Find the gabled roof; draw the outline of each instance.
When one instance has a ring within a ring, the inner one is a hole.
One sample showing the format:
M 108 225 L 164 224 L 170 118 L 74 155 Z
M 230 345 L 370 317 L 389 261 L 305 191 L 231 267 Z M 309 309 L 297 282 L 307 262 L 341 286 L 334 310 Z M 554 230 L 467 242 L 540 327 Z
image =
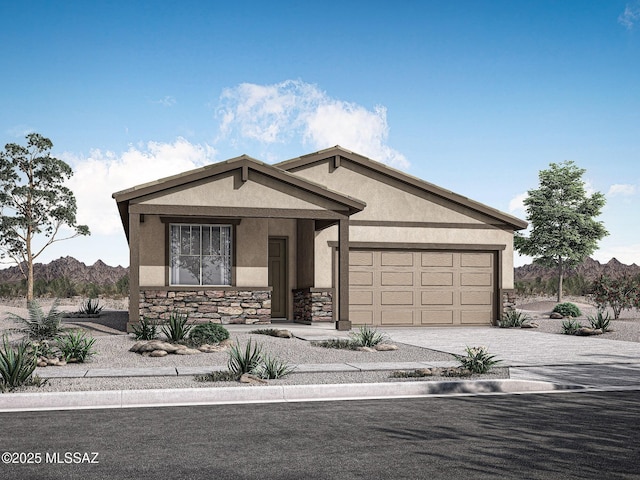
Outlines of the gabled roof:
M 528 223 L 516 217 L 433 184 L 351 151 L 338 145 L 333 147 L 278 163 L 273 166 L 288 171 L 295 171 L 317 162 L 336 157 L 347 159 L 352 162 L 389 177 L 424 191 L 496 219 L 512 227 L 516 230 L 526 229 Z
M 329 189 L 321 185 L 290 173 L 274 166 L 261 162 L 246 155 L 244 155 L 225 161 L 208 165 L 172 176 L 135 186 L 112 194 L 117 203 L 123 225 L 126 232 L 128 228 L 128 207 L 131 202 L 151 194 L 155 194 L 236 170 L 241 169 L 243 181 L 249 179 L 249 169 L 258 172 L 266 176 L 311 193 L 320 197 L 334 202 L 344 207 L 349 215 L 364 209 L 366 205 L 363 201 L 357 199 Z

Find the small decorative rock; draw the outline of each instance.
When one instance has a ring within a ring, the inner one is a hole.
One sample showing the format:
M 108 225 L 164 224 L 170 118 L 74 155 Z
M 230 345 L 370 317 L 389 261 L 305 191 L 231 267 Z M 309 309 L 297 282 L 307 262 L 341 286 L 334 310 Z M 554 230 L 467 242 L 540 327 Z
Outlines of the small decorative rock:
M 356 348 L 357 351 L 368 352 L 374 352 L 377 351 L 373 348 L 364 346 L 361 346 Z
M 275 336 L 279 338 L 292 338 L 293 336 L 291 332 L 285 329 L 278 329 L 274 332 L 274 336 Z
M 394 344 L 390 344 L 382 343 L 377 345 L 373 348 L 377 351 L 393 351 L 398 350 L 398 346 Z
M 229 347 L 218 344 L 219 345 L 204 344 L 198 347 L 199 352 L 208 353 L 221 352 L 229 349 Z
M 576 335 L 585 336 L 587 336 L 594 335 L 594 331 L 596 331 L 592 328 L 586 327 L 582 327 L 576 331 Z
M 217 345 L 228 347 L 232 346 L 234 344 L 233 340 L 229 339 L 226 339 L 222 341 Z
M 552 319 L 563 319 L 564 317 L 564 316 L 557 312 L 552 312 L 549 318 Z
M 174 352 L 173 353 L 177 355 L 189 355 L 202 353 L 199 350 L 185 347 L 179 349 Z
M 530 322 L 525 322 L 521 324 L 521 328 L 538 328 L 539 326 L 537 323 L 529 321 Z
M 253 384 L 253 385 L 268 384 L 267 380 L 262 379 L 252 374 L 246 373 L 240 377 L 239 381 L 242 383 Z
M 433 373 L 432 369 L 428 368 L 420 368 L 422 369 L 417 369 L 416 372 L 418 375 L 425 376 L 432 376 L 433 374 Z
M 151 357 L 163 357 L 168 355 L 168 352 L 164 350 L 155 350 L 151 352 L 150 352 L 148 356 Z

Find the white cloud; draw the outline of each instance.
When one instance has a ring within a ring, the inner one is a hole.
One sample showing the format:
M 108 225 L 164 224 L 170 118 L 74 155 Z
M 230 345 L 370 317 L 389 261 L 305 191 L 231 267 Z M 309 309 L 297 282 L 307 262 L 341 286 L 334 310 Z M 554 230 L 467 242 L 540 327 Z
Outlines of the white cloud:
M 635 244 L 619 245 L 602 248 L 595 252 L 592 257 L 602 263 L 605 263 L 614 258 L 623 263 L 629 265 L 634 263 L 640 266 L 640 243 Z
M 509 208 L 509 212 L 527 212 L 525 207 L 524 202 L 528 195 L 527 193 L 520 193 L 510 200 L 508 208 Z
M 152 101 L 150 102 L 153 104 L 157 104 L 161 105 L 165 107 L 170 107 L 176 104 L 176 99 L 172 96 L 166 96 L 158 100 Z
M 635 195 L 636 191 L 636 186 L 629 184 L 613 184 L 609 189 L 607 196 L 628 196 Z
M 633 29 L 637 21 L 640 20 L 640 2 L 636 2 L 635 4 L 626 4 L 624 12 L 618 16 L 618 22 L 629 30 Z
M 287 80 L 273 85 L 259 85 L 246 83 L 224 90 L 220 98 L 221 106 L 217 113 L 221 120 L 220 139 L 228 138 L 233 142 L 239 143 L 244 139 L 254 140 L 265 144 L 288 143 L 297 138 L 302 139 L 302 144 L 310 144 L 317 149 L 327 148 L 337 144 L 372 158 L 400 168 L 409 168 L 409 163 L 403 155 L 387 145 L 389 130 L 385 107 L 377 106 L 371 111 L 357 104 L 331 98 L 316 86 L 297 80 Z
M 149 142 L 141 148 L 130 147 L 128 151 L 118 155 L 112 152 L 92 151 L 89 158 L 75 158 L 68 153 L 59 156 L 71 164 L 74 170 L 74 176 L 69 180 L 68 185 L 74 193 L 78 204 L 77 220 L 79 224 L 87 224 L 93 234 L 109 234 L 122 233 L 122 226 L 112 193 L 159 178 L 180 173 L 212 162 L 216 151 L 210 146 L 193 144 L 182 138 L 178 138 L 174 143 Z

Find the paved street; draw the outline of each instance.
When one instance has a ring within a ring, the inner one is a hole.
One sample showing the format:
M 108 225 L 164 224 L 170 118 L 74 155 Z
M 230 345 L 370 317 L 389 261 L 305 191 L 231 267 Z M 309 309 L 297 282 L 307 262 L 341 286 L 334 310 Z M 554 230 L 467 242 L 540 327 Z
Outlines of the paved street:
M 64 452 L 98 452 L 98 464 L 0 465 L 0 478 L 31 478 L 152 479 L 165 478 L 250 479 L 470 479 L 522 478 L 533 479 L 640 479 L 640 392 L 579 393 L 488 397 L 400 399 L 391 400 L 294 403 L 12 413 L 0 414 L 0 443 L 5 452 L 57 452 L 64 458 Z

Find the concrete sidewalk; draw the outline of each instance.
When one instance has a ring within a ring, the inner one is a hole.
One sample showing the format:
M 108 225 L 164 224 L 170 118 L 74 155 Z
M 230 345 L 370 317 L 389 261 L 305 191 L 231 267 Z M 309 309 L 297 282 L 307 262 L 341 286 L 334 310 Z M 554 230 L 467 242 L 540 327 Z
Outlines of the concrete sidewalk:
M 464 354 L 466 347 L 483 345 L 510 369 L 510 380 L 467 380 L 440 382 L 393 382 L 373 384 L 291 385 L 252 387 L 228 387 L 145 390 L 94 391 L 86 392 L 16 393 L 0 395 L 0 411 L 76 408 L 115 408 L 145 406 L 290 401 L 300 401 L 445 395 L 495 394 L 531 392 L 560 392 L 576 388 L 601 389 L 640 389 L 640 343 L 616 341 L 599 338 L 569 336 L 518 329 L 478 328 L 396 328 L 383 330 L 392 341 L 453 354 Z M 220 366 L 205 367 L 170 367 L 115 369 L 109 368 L 66 371 L 62 369 L 45 369 L 38 372 L 43 378 L 81 378 L 197 375 L 224 369 Z M 297 373 L 380 371 L 455 366 L 457 362 L 385 362 L 318 364 L 303 364 L 298 366 Z M 287 328 L 298 338 L 309 340 L 349 337 L 347 332 L 338 332 L 329 325 L 319 327 L 290 324 L 273 324 L 265 328 Z M 229 325 L 230 332 L 242 332 L 255 329 L 253 325 Z

